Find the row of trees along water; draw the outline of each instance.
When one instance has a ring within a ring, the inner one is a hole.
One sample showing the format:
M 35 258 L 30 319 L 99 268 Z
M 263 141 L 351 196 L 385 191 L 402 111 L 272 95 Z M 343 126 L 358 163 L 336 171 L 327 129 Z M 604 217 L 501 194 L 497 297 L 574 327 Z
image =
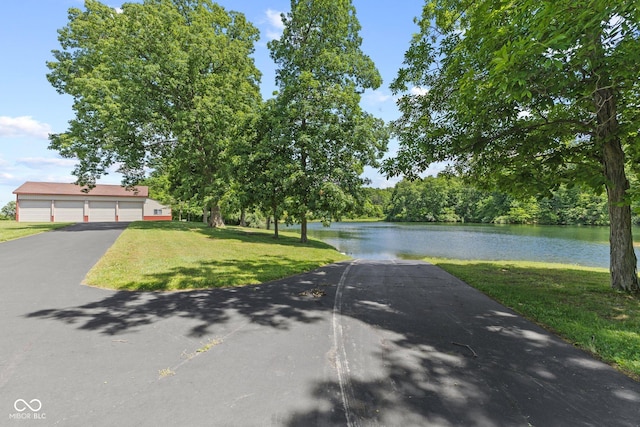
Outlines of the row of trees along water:
M 594 192 L 591 188 L 563 185 L 542 198 L 517 198 L 505 192 L 484 190 L 468 185 L 460 178 L 447 175 L 414 180 L 402 180 L 392 188 L 364 188 L 357 200 L 341 218 L 354 219 L 381 219 L 394 222 L 449 222 L 515 224 L 574 225 L 605 226 L 609 224 L 606 194 Z M 223 204 L 225 222 L 265 228 L 272 220 L 269 212 L 264 212 L 257 205 L 242 207 L 239 198 L 229 197 Z M 166 181 L 161 177 L 145 179 L 154 197 L 173 205 L 176 219 L 202 220 L 202 205 L 192 202 L 180 202 L 172 198 Z M 633 223 L 640 226 L 640 205 L 634 207 Z M 284 211 L 281 219 L 286 221 L 290 216 Z
M 363 216 L 384 218 L 388 221 L 405 222 L 457 222 L 480 223 L 521 224 L 577 225 L 609 225 L 606 193 L 595 193 L 591 188 L 563 185 L 542 198 L 516 198 L 504 192 L 482 190 L 465 184 L 460 178 L 447 176 L 430 177 L 422 179 L 400 181 L 394 188 L 384 189 L 367 188 L 367 200 L 363 207 Z M 639 209 L 634 209 L 634 224 L 640 224 Z

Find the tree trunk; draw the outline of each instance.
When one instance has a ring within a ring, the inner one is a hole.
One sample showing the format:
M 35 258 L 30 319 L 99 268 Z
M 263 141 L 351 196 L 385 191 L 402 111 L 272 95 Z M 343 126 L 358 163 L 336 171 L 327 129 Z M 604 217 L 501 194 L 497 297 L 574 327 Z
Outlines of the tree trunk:
M 266 222 L 266 229 L 269 230 L 271 229 L 271 216 L 269 215 L 267 215 Z
M 307 223 L 307 217 L 304 213 L 301 217 L 301 242 L 303 243 L 307 243 L 308 239 L 307 234 L 307 228 L 308 230 Z
M 240 227 L 246 227 L 246 209 L 244 208 L 241 209 L 240 223 Z
M 307 233 L 307 218 L 309 193 L 310 189 L 309 187 L 308 164 L 308 155 L 305 142 L 305 138 L 300 138 L 301 145 L 300 150 L 301 153 L 300 158 L 300 163 L 301 169 L 304 173 L 301 178 L 300 186 L 305 193 L 302 197 L 300 205 L 302 213 L 300 218 L 301 228 L 301 242 L 305 244 L 308 240 Z M 307 119 L 303 117 L 301 125 L 301 133 L 305 135 L 307 127 Z
M 209 226 L 216 228 L 219 227 L 224 227 L 225 225 L 222 217 L 221 212 L 219 205 L 215 204 L 211 204 L 211 215 L 209 221 Z
M 624 170 L 624 156 L 619 141 L 607 143 L 604 148 L 604 159 L 607 182 L 608 209 L 610 220 L 610 261 L 611 285 L 613 289 L 631 292 L 638 292 L 637 261 L 633 245 L 631 214 L 631 209 L 625 193 L 629 186 Z
M 615 96 L 612 90 L 608 88 L 603 88 L 596 91 L 594 99 L 597 110 L 598 126 L 596 136 L 603 148 L 603 162 L 608 200 L 608 206 L 610 221 L 610 262 L 611 284 L 613 289 L 631 292 L 638 292 L 637 261 L 633 245 L 631 214 L 631 210 L 627 194 L 629 184 L 625 172 L 625 157 L 618 134 L 618 127 Z
M 208 225 L 209 225 L 209 220 L 208 222 L 209 214 L 209 208 L 206 204 L 203 208 L 203 217 L 202 222 Z
M 279 238 L 279 228 L 277 210 L 277 205 L 274 203 L 272 207 L 273 211 L 274 229 L 274 238 L 277 239 Z M 269 218 L 267 224 L 269 227 L 269 222 L 271 217 L 269 215 Z

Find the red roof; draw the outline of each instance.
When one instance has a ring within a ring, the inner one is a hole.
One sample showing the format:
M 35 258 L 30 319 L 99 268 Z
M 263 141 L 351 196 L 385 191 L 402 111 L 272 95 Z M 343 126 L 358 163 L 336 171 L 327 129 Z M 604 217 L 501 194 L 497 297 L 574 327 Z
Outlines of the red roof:
M 13 194 L 22 195 L 68 195 L 77 196 L 81 195 L 123 197 L 148 197 L 148 186 L 137 186 L 133 189 L 129 190 L 123 186 L 115 185 L 98 184 L 92 189 L 87 191 L 87 187 L 82 187 L 72 183 L 33 182 L 32 182 L 26 182 L 12 192 Z

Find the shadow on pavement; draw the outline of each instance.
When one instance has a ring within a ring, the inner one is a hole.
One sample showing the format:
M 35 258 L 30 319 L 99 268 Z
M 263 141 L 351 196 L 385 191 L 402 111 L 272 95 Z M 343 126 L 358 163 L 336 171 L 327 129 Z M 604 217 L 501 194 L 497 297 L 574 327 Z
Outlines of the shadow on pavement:
M 60 320 L 84 330 L 91 330 L 110 335 L 134 331 L 142 325 L 148 325 L 166 318 L 181 318 L 200 321 L 200 325 L 192 328 L 188 335 L 194 337 L 200 337 L 205 335 L 209 326 L 227 322 L 230 312 L 238 313 L 255 323 L 285 330 L 292 322 L 308 323 L 317 320 L 309 311 L 321 309 L 330 310 L 334 302 L 327 297 L 313 298 L 297 295 L 313 287 L 324 287 L 333 283 L 324 280 L 332 269 L 342 269 L 339 264 L 294 278 L 260 285 L 182 292 L 149 292 L 117 291 L 99 301 L 92 302 L 75 308 L 41 310 L 29 314 L 28 317 L 43 318 Z
M 425 266 L 423 282 L 397 297 L 378 287 L 368 287 L 368 281 L 379 280 L 374 270 L 348 289 L 349 296 L 340 312 L 340 325 L 350 337 L 374 335 L 375 341 L 357 348 L 350 346 L 334 349 L 349 355 L 351 365 L 343 379 L 315 383 L 310 392 L 318 404 L 316 409 L 287 415 L 284 424 L 291 426 L 362 424 L 368 425 L 509 426 L 551 426 L 584 425 L 633 426 L 640 421 L 640 385 L 551 335 L 458 281 L 444 276 L 432 266 Z M 341 262 L 310 273 L 258 286 L 171 293 L 116 292 L 100 300 L 73 308 L 47 309 L 31 313 L 27 317 L 60 320 L 81 329 L 112 335 L 137 331 L 143 326 L 169 318 L 196 320 L 198 324 L 189 328 L 188 336 L 204 337 L 213 325 L 225 324 L 238 315 L 252 323 L 284 331 L 298 324 L 318 322 L 333 314 L 338 282 L 347 264 Z M 318 288 L 326 294 L 315 298 L 309 292 Z M 431 287 L 432 273 L 441 279 Z M 395 280 L 391 271 L 388 280 Z

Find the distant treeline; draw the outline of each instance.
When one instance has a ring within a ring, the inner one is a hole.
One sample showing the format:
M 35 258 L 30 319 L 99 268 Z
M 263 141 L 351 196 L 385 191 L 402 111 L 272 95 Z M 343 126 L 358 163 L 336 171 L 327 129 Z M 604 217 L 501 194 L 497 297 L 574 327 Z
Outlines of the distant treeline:
M 606 193 L 597 194 L 593 189 L 562 186 L 543 199 L 529 198 L 525 200 L 512 197 L 505 193 L 483 191 L 464 184 L 460 178 L 439 176 L 410 181 L 404 180 L 398 183 L 394 188 L 384 189 L 367 189 L 368 202 L 363 205 L 365 216 L 384 217 L 387 221 L 402 222 L 455 222 L 521 224 L 580 225 L 609 225 Z M 634 224 L 640 224 L 640 217 L 636 214 L 634 218 Z

